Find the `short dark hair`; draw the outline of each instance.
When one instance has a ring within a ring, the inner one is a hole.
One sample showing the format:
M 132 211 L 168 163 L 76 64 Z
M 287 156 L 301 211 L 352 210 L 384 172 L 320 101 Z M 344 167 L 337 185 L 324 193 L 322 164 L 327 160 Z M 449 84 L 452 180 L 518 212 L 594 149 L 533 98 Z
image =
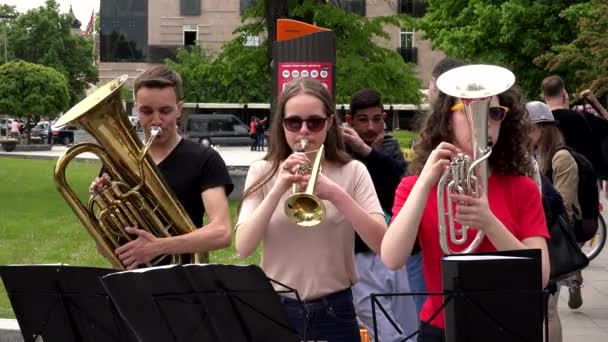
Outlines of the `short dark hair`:
M 432 77 L 436 79 L 442 74 L 452 69 L 465 65 L 464 61 L 454 58 L 447 57 L 443 59 L 436 63 L 432 71 Z
M 360 110 L 368 108 L 373 108 L 378 107 L 383 108 L 381 94 L 377 91 L 373 89 L 361 89 L 353 94 L 351 98 L 350 107 L 350 111 L 351 115 L 355 115 L 357 110 Z
M 148 69 L 139 75 L 134 82 L 133 94 L 136 95 L 138 90 L 142 88 L 162 88 L 171 87 L 174 89 L 178 102 L 182 99 L 183 95 L 182 84 L 182 80 L 179 74 L 168 67 L 163 65 Z
M 543 97 L 548 98 L 552 98 L 560 96 L 564 89 L 564 82 L 560 77 L 556 75 L 551 76 L 547 77 L 542 81 L 541 86 L 541 90 Z

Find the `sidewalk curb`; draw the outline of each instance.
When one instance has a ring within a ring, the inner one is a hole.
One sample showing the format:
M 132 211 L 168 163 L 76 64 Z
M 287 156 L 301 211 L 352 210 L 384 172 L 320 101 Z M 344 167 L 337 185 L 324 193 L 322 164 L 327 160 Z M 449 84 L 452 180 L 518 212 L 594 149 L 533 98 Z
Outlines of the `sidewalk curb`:
M 16 319 L 0 319 L 0 342 L 24 342 Z

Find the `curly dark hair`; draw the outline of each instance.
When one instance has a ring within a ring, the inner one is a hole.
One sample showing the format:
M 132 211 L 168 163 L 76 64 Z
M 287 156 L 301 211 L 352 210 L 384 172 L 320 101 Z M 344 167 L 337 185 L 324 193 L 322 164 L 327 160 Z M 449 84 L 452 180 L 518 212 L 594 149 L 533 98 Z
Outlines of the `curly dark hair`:
M 515 86 L 498 95 L 500 105 L 510 108 L 508 114 L 501 124 L 498 141 L 494 144 L 489 161 L 490 168 L 496 173 L 516 175 L 530 175 L 534 171 L 531 156 L 528 151 L 529 143 L 529 132 L 531 125 L 528 119 L 522 95 L 517 87 Z M 420 136 L 413 147 L 414 157 L 409 169 L 409 174 L 420 174 L 432 150 L 442 142 L 453 142 L 453 135 L 449 123 L 452 106 L 457 103 L 457 99 L 439 91 L 437 99 L 433 104 L 431 112 L 423 122 Z

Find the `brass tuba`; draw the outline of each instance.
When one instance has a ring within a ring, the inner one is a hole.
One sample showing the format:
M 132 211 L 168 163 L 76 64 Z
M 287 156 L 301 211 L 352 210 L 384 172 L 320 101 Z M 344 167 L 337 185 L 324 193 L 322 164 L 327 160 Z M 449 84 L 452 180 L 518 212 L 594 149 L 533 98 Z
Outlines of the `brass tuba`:
M 82 143 L 71 147 L 58 159 L 54 173 L 57 188 L 104 254 L 115 268 L 124 269 L 123 265 L 113 251 L 117 248 L 134 238 L 125 232 L 124 227 L 131 226 L 146 230 L 158 237 L 166 237 L 185 234 L 196 229 L 186 212 L 165 184 L 155 164 L 147 154 L 147 150 L 152 143 L 150 139 L 144 147 L 133 128 L 123 107 L 119 90 L 128 77 L 124 75 L 103 86 L 72 108 L 57 121 L 56 126 L 63 126 L 70 123 L 79 125 L 96 139 L 99 145 L 91 143 Z M 86 152 L 91 152 L 98 156 L 107 170 L 111 178 L 109 186 L 98 196 L 91 197 L 86 206 L 68 185 L 65 172 L 68 165 L 75 157 Z M 148 265 L 197 263 L 207 261 L 207 252 L 177 255 L 161 255 L 152 260 Z M 152 139 L 161 132 L 155 130 L 152 134 Z
M 464 225 L 456 229 L 453 208 L 452 194 L 457 193 L 478 197 L 480 188 L 487 192 L 488 186 L 488 160 L 492 151 L 491 146 L 488 142 L 488 113 L 492 96 L 499 94 L 509 89 L 515 83 L 515 75 L 510 71 L 501 67 L 490 65 L 469 65 L 450 70 L 441 75 L 437 80 L 437 88 L 446 94 L 462 100 L 470 134 L 473 155 L 471 157 L 461 154 L 452 160 L 448 169 L 442 176 L 438 184 L 437 195 L 440 246 L 444 254 L 461 254 L 473 252 L 483 240 L 484 234 L 479 230 L 471 244 L 459 251 L 455 251 L 450 248 L 449 243 L 460 246 L 466 243 L 470 227 Z M 449 226 L 449 238 L 446 222 Z M 445 197 L 447 192 L 447 204 Z
M 298 166 L 296 173 L 304 175 L 309 173 L 311 176 L 304 192 L 301 192 L 297 185 L 293 184 L 292 194 L 286 200 L 284 206 L 285 214 L 290 221 L 302 227 L 315 227 L 325 219 L 326 211 L 325 205 L 318 197 L 313 194 L 314 188 L 318 175 L 321 170 L 321 166 L 324 156 L 324 144 L 317 150 L 313 165 L 303 164 Z M 300 146 L 297 152 L 304 152 L 307 142 L 305 139 L 300 142 Z

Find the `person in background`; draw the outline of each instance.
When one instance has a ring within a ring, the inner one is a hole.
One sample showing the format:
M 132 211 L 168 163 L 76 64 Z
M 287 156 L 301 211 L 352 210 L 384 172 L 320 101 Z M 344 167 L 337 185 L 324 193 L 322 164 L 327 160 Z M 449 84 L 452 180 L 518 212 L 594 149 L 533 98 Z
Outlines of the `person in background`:
M 437 87 L 436 82 L 440 75 L 452 69 L 466 65 L 462 60 L 454 58 L 446 57 L 435 64 L 431 73 L 431 78 L 428 86 L 427 101 L 430 105 L 437 97 L 439 90 Z
M 353 94 L 350 104 L 350 112 L 346 116 L 346 121 L 350 127 L 340 128 L 347 149 L 354 158 L 362 162 L 369 172 L 388 224 L 390 220 L 395 191 L 406 170 L 407 165 L 397 139 L 384 133 L 384 125 L 387 114 L 383 110 L 381 94 L 373 89 L 362 89 Z M 355 234 L 355 260 L 359 281 L 353 287 L 353 296 L 358 318 L 370 333 L 370 339 L 374 339 L 371 293 L 401 293 L 410 292 L 407 271 L 405 265 L 396 271 L 390 270 L 385 267 L 379 255 L 375 253 L 365 243 L 358 234 Z M 411 296 L 394 296 L 390 297 L 377 297 L 389 315 L 397 324 L 402 333 L 398 332 L 383 313 L 376 311 L 377 328 L 379 341 L 393 342 L 402 341 L 417 329 L 417 318 L 415 305 Z
M 255 151 L 257 150 L 258 142 L 256 130 L 256 123 L 258 119 L 256 116 L 252 116 L 250 122 L 249 127 L 250 125 L 250 136 L 252 140 L 251 147 L 251 151 Z

